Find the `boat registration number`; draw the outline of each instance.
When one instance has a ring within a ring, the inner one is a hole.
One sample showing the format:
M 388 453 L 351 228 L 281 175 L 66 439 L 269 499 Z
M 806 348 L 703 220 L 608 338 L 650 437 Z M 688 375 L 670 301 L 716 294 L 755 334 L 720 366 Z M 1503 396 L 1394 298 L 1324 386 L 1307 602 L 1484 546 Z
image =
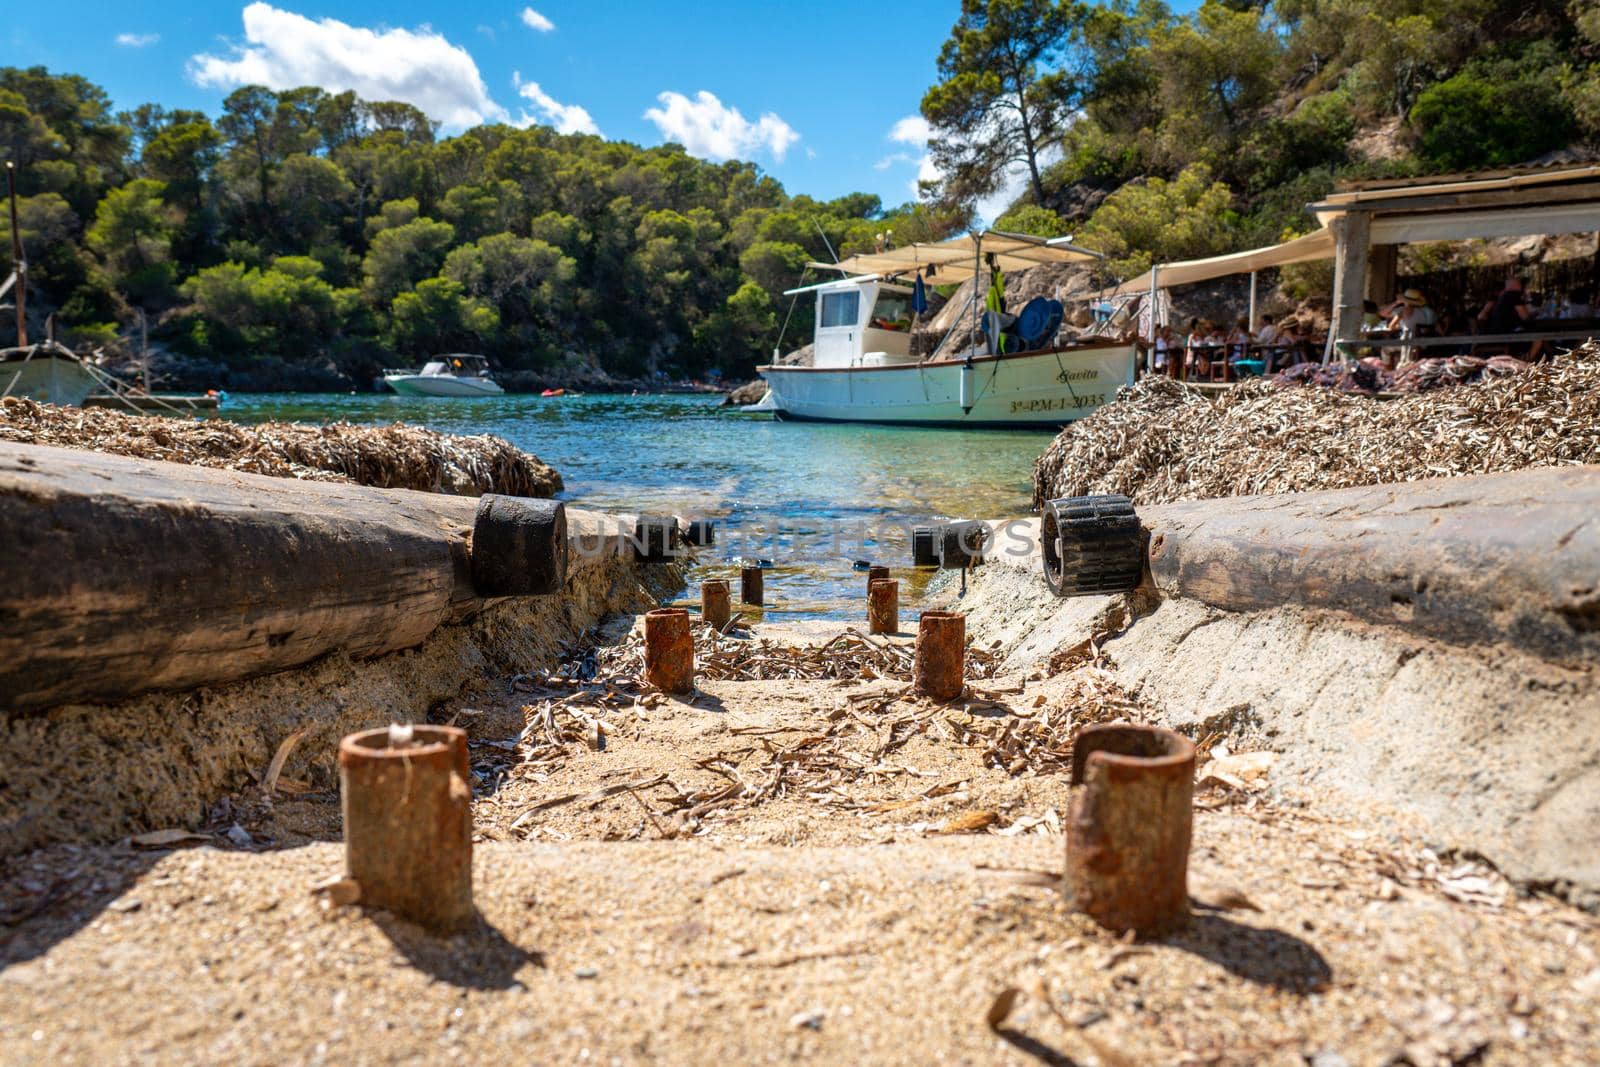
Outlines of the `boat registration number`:
M 1011 413 L 1077 410 L 1104 405 L 1106 401 L 1106 394 L 1079 394 L 1074 396 L 1012 401 L 1010 407 Z

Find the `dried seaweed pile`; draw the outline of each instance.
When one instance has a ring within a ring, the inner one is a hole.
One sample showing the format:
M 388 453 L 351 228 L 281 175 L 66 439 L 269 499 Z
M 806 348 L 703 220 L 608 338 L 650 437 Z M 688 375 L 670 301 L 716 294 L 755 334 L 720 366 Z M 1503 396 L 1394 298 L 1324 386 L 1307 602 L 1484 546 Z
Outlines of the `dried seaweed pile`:
M 1600 344 L 1591 342 L 1568 356 L 1468 385 L 1382 400 L 1331 391 L 1249 382 L 1227 391 L 1216 401 L 1169 379 L 1149 378 L 1119 394 L 1118 400 L 1064 430 L 1039 459 L 1034 472 L 1034 502 L 1093 493 L 1122 493 L 1141 503 L 1338 488 L 1600 461 Z
M 369 486 L 474 495 L 490 492 L 548 498 L 563 487 L 559 473 L 535 457 L 494 436 L 452 436 L 398 422 L 381 428 L 338 423 L 322 426 L 274 422 L 245 426 L 219 420 L 185 420 L 124 413 L 102 408 L 64 408 L 9 396 L 0 405 L 0 440 L 59 446 L 134 457 L 308 480 L 347 481 Z

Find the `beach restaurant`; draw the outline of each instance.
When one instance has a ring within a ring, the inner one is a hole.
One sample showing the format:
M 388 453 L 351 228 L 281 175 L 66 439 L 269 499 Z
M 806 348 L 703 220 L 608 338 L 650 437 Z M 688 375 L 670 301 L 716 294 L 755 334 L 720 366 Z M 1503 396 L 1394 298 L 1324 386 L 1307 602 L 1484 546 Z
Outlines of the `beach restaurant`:
M 1407 359 L 1439 354 L 1548 356 L 1556 345 L 1594 337 L 1597 325 L 1592 303 L 1600 272 L 1600 243 L 1589 257 L 1527 267 L 1465 268 L 1436 275 L 1404 277 L 1399 274 L 1401 245 L 1508 237 L 1595 233 L 1600 230 L 1600 164 L 1582 164 L 1524 168 L 1413 179 L 1347 183 L 1308 209 L 1320 228 L 1281 244 L 1203 259 L 1159 264 L 1114 288 L 1110 297 L 1142 297 L 1159 320 L 1169 307 L 1160 291 L 1237 274 L 1250 274 L 1249 332 L 1253 339 L 1259 327 L 1256 278 L 1260 271 L 1301 263 L 1334 260 L 1332 311 L 1329 334 L 1315 343 L 1321 362 L 1349 358 L 1381 341 L 1393 341 Z M 1210 363 L 1220 367 L 1220 380 L 1230 380 L 1240 372 L 1268 373 L 1313 351 L 1311 342 L 1301 338 L 1299 353 L 1282 343 L 1250 343 Z M 1427 315 L 1407 317 L 1407 306 L 1429 306 L 1428 288 L 1440 289 Z M 1374 311 L 1387 305 L 1401 309 L 1389 322 L 1375 321 Z M 1541 291 L 1522 281 L 1522 273 L 1537 273 Z M 1423 323 L 1391 328 L 1395 318 Z

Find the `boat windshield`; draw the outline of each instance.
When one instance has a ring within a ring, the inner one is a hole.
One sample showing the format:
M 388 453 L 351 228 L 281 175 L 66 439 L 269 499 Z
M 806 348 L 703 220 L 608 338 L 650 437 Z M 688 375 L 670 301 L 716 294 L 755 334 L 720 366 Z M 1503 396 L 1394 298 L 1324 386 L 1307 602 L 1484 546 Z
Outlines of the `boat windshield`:
M 422 375 L 443 375 L 448 373 L 445 363 L 441 361 L 430 361 L 424 365 L 421 371 Z
M 879 293 L 874 305 L 870 325 L 875 328 L 894 330 L 909 330 L 912 317 L 911 295 L 888 290 L 884 290 Z

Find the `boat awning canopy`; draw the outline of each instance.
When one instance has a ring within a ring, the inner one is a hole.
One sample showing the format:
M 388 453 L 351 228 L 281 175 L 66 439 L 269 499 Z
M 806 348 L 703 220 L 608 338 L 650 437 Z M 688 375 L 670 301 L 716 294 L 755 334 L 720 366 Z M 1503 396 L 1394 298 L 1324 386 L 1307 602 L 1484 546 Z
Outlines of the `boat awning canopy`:
M 979 260 L 993 256 L 996 264 L 1002 271 L 1015 271 L 1050 263 L 1085 263 L 1101 260 L 1101 253 L 1074 245 L 1065 239 L 1051 239 L 999 231 L 984 231 L 934 243 L 912 243 L 881 252 L 862 252 L 833 264 L 813 262 L 811 267 L 839 271 L 854 275 L 873 274 L 886 278 L 921 273 L 933 283 L 954 283 L 963 281 L 986 268 Z
M 1118 296 L 1149 292 L 1153 284 L 1161 288 L 1185 285 L 1235 274 L 1246 273 L 1295 263 L 1329 259 L 1334 257 L 1335 244 L 1332 232 L 1325 228 L 1281 244 L 1202 259 L 1161 264 L 1142 274 L 1119 285 L 1110 295 Z

